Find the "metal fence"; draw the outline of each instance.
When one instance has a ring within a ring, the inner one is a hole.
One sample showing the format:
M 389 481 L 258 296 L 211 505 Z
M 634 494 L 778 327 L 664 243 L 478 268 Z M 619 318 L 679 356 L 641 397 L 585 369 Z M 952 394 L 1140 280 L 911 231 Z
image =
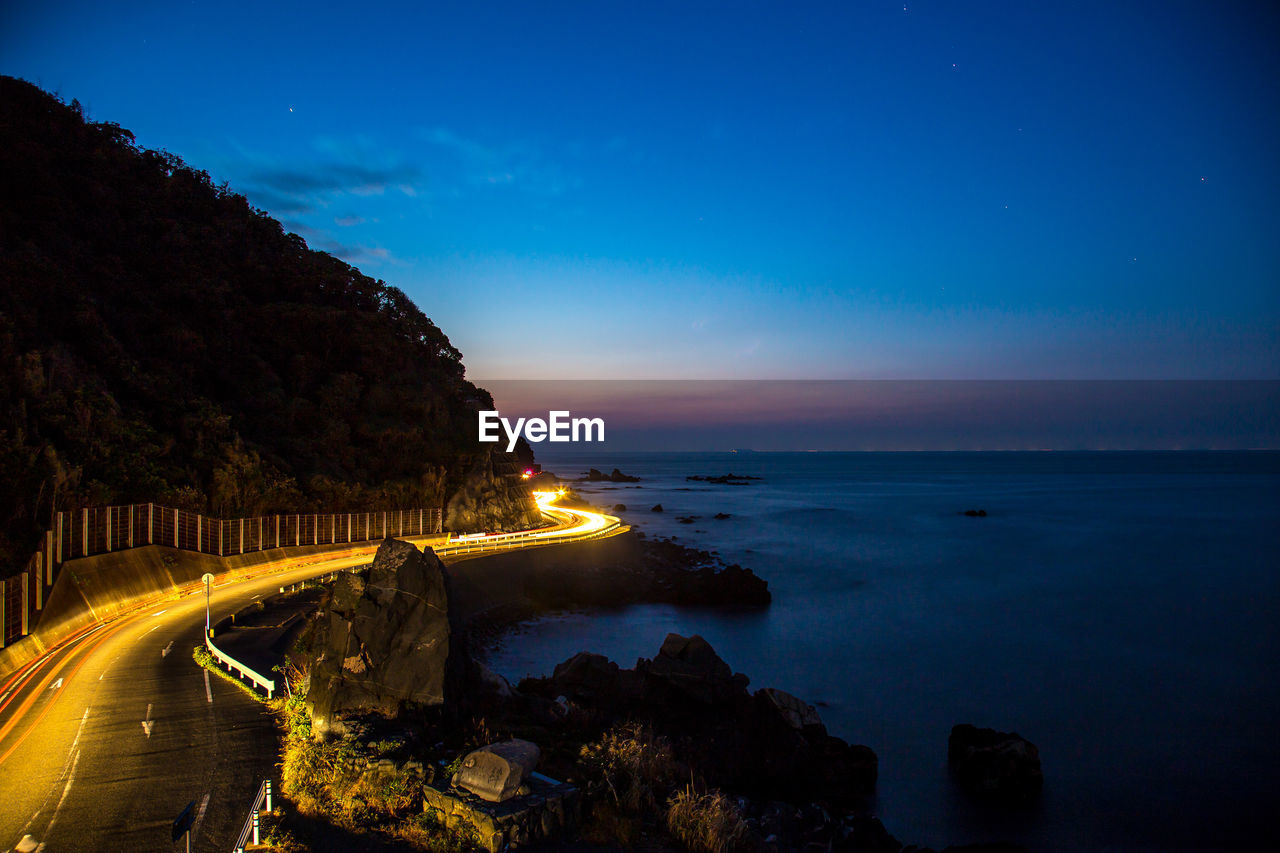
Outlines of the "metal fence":
M 68 560 L 149 545 L 161 545 L 218 556 L 229 556 L 277 548 L 370 541 L 391 537 L 432 535 L 442 533 L 443 512 L 441 508 L 375 511 L 359 513 L 294 514 L 232 519 L 220 519 L 149 503 L 107 507 L 92 507 L 56 514 L 52 529 L 46 532 L 40 549 L 20 573 L 0 581 L 0 648 L 32 632 L 59 567 Z

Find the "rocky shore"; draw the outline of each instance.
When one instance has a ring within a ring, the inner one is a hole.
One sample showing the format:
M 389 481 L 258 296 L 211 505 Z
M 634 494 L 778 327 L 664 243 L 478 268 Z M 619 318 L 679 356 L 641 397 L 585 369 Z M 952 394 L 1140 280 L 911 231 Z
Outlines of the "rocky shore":
M 642 658 L 630 669 L 587 651 L 557 665 L 551 674 L 512 685 L 486 668 L 473 654 L 478 631 L 499 630 L 518 618 L 561 607 L 608 606 L 646 600 L 757 607 L 768 602 L 767 584 L 748 570 L 720 564 L 713 555 L 670 542 L 628 536 L 445 564 L 396 539 L 384 541 L 368 574 L 343 574 L 329 587 L 285 666 L 294 687 L 286 711 L 284 794 L 295 798 L 302 814 L 351 830 L 369 826 L 388 834 L 422 831 L 473 834 L 481 848 L 495 852 L 544 840 L 544 849 L 617 850 L 640 846 L 649 851 L 707 850 L 794 853 L 823 850 L 850 853 L 927 853 L 926 848 L 902 845 L 873 815 L 878 759 L 872 749 L 831 736 L 813 705 L 773 687 L 751 690 L 748 676 L 734 671 L 701 636 L 667 635 L 652 658 Z M 949 745 L 953 770 L 963 787 L 1019 800 L 1039 789 L 1038 752 L 1018 735 L 957 725 Z M 986 843 L 944 850 L 1011 853 L 1019 847 Z M 502 785 L 477 784 L 480 766 L 499 768 Z
M 638 603 L 666 603 L 686 606 L 755 608 L 768 606 L 771 600 L 768 583 L 750 569 L 734 564 L 725 564 L 712 554 L 667 540 L 645 538 L 642 534 L 630 532 L 606 539 L 541 548 L 465 561 L 447 569 L 452 579 L 454 610 L 464 630 L 480 641 L 516 623 L 548 612 L 593 607 L 620 607 Z

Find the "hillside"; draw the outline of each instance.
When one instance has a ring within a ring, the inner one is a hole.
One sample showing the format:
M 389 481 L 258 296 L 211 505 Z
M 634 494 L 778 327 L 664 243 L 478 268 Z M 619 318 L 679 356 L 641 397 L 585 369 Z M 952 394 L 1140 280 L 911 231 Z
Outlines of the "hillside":
M 241 196 L 170 154 L 138 148 L 131 133 L 114 124 L 86 122 L 77 103 L 67 104 L 21 80 L 2 76 L 0 83 L 0 479 L 0 576 L 25 561 L 55 509 L 145 500 L 225 516 L 281 511 L 368 509 L 443 505 L 473 472 L 504 468 L 476 449 L 474 411 L 491 398 L 466 380 L 460 352 L 403 292 L 307 245 Z

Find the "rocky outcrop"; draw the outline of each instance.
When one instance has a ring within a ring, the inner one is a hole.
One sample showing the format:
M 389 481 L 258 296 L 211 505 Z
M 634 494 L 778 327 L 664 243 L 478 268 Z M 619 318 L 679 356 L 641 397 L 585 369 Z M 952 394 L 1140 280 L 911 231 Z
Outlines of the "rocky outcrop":
M 580 479 L 581 481 L 594 482 L 639 482 L 641 478 L 624 474 L 618 468 L 614 468 L 610 474 L 606 475 L 594 468 L 590 468 L 586 475 Z
M 643 720 L 672 742 L 683 760 L 699 770 L 711 784 L 768 797 L 820 799 L 827 802 L 848 803 L 873 791 L 877 772 L 877 756 L 866 746 L 853 746 L 829 735 L 813 707 L 775 688 L 749 693 L 747 676 L 732 671 L 703 638 L 669 634 L 654 659 L 642 659 L 629 671 L 599 655 L 581 653 L 556 667 L 551 678 L 524 680 L 519 690 L 543 700 L 541 708 L 591 725 L 607 725 L 625 719 Z
M 461 488 L 449 499 L 446 509 L 445 528 L 455 532 L 498 532 L 535 528 L 545 523 L 513 459 L 497 450 L 481 455 L 473 466 Z
M 967 723 L 953 726 L 948 743 L 948 759 L 956 781 L 969 793 L 988 799 L 1014 801 L 1031 799 L 1040 792 L 1044 781 L 1037 747 L 1016 733 L 1006 733 L 987 728 L 978 728 Z
M 748 475 L 737 475 L 733 473 L 729 473 L 724 475 L 714 476 L 695 475 L 686 477 L 686 481 L 705 482 L 711 484 L 734 485 L 747 485 L 752 481 L 760 480 L 762 478 Z
M 307 698 L 316 734 L 344 731 L 344 716 L 375 714 L 391 719 L 407 706 L 429 707 L 445 705 L 462 670 L 463 655 L 451 652 L 446 580 L 441 562 L 432 552 L 424 553 L 408 543 L 388 538 L 379 547 L 367 579 L 344 573 L 335 581 L 328 602 L 317 614 L 318 624 L 311 640 L 312 655 L 311 680 Z

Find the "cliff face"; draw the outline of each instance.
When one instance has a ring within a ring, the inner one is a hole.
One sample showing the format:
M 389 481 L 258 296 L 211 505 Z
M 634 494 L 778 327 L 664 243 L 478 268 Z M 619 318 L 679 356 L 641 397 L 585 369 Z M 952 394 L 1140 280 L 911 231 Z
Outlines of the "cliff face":
M 525 481 L 519 477 L 520 470 L 515 459 L 504 453 L 494 450 L 478 457 L 461 486 L 453 495 L 446 506 L 445 525 L 447 529 L 459 532 L 494 532 L 526 529 L 539 526 L 545 523 Z
M 488 394 L 465 380 L 460 352 L 403 292 L 309 246 L 243 197 L 168 153 L 138 148 L 131 133 L 115 124 L 87 121 L 80 110 L 23 81 L 0 76 L 0 475 L 0 565 L 22 565 L 54 511 L 88 505 L 149 501 L 229 517 L 275 512 L 365 510 L 440 506 L 465 482 L 464 508 L 475 503 L 476 410 L 494 407 Z M 499 516 L 511 526 L 528 511 L 512 496 Z

